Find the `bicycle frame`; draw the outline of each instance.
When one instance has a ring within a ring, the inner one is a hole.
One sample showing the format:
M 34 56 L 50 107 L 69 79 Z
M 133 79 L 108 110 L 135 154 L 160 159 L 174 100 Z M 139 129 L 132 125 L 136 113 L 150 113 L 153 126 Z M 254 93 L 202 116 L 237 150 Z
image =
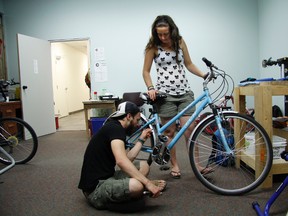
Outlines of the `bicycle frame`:
M 161 126 L 160 124 L 159 117 L 157 113 L 153 113 L 153 117 L 152 118 L 147 120 L 146 124 L 142 125 L 138 130 L 131 135 L 132 138 L 134 136 L 146 127 L 151 124 L 155 124 L 155 125 L 157 132 L 158 137 L 162 135 L 166 129 L 179 119 L 185 114 L 185 112 L 191 109 L 197 105 L 199 103 L 200 103 L 199 107 L 197 107 L 194 113 L 182 127 L 180 130 L 171 141 L 167 146 L 167 150 L 171 150 L 180 138 L 188 128 L 196 119 L 199 115 L 202 110 L 209 104 L 210 108 L 214 111 L 212 112 L 216 114 L 215 117 L 216 122 L 219 128 L 221 128 L 220 132 L 223 144 L 225 149 L 228 154 L 234 154 L 228 145 L 223 131 L 222 128 L 221 122 L 221 118 L 216 108 L 213 107 L 212 99 L 210 95 L 209 91 L 207 87 L 208 81 L 204 81 L 203 88 L 203 93 L 199 96 L 185 108 L 165 124 Z M 141 150 L 145 152 L 152 153 L 153 149 L 149 147 L 145 146 L 143 146 Z M 129 145 L 132 146 L 131 141 L 132 143 L 139 137 L 137 137 L 132 140 L 128 140 Z
M 286 177 L 279 187 L 277 189 L 272 195 L 269 199 L 266 204 L 263 212 L 261 211 L 259 203 L 256 201 L 252 203 L 252 207 L 253 207 L 257 214 L 257 215 L 262 216 L 268 216 L 270 208 L 276 200 L 288 185 L 288 176 L 286 176 Z M 288 161 L 288 152 L 286 151 L 285 151 L 281 153 L 281 158 L 286 161 Z
M 9 154 L 2 148 L 2 143 L 0 146 L 0 152 L 4 154 L 11 162 L 11 164 L 9 164 L 9 165 L 5 167 L 0 170 L 0 175 L 7 171 L 13 167 L 14 167 L 16 163 L 13 157 Z M 3 141 L 8 142 L 6 138 L 4 137 L 2 133 L 0 133 L 0 136 Z M 4 129 L 4 128 L 0 126 L 1 131 L 6 129 Z
M 0 170 L 0 175 L 7 171 L 13 167 L 14 167 L 16 162 L 15 161 L 13 157 L 8 154 L 0 145 L 0 152 L 1 152 L 7 157 L 11 160 L 11 164 L 5 167 Z

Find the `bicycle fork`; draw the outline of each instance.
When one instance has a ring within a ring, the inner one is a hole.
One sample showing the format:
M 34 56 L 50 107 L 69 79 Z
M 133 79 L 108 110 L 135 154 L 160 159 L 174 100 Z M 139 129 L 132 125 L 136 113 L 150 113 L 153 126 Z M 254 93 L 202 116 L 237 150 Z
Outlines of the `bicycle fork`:
M 214 116 L 217 126 L 217 127 L 219 131 L 222 143 L 226 153 L 229 157 L 234 157 L 234 153 L 231 149 L 227 142 L 226 136 L 224 132 L 222 124 L 224 122 L 225 124 L 226 119 L 224 117 L 223 113 L 218 112 L 217 108 L 215 107 L 212 108 Z

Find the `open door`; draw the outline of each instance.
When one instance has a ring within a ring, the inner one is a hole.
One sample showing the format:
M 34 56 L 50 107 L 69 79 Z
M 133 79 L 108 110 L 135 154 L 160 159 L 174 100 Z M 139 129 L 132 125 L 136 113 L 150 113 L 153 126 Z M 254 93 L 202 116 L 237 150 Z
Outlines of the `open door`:
M 19 34 L 17 34 L 19 67 L 20 72 L 21 94 L 23 119 L 32 126 L 38 136 L 42 136 L 48 134 L 56 132 L 54 109 L 52 77 L 51 58 L 51 46 L 50 42 L 43 40 Z

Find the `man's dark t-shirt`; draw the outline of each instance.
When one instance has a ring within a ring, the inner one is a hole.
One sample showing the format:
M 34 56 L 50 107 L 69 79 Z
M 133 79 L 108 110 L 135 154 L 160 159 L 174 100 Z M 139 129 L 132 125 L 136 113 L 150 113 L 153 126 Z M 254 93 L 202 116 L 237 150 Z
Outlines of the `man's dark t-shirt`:
M 115 139 L 119 139 L 124 141 L 125 143 L 126 137 L 125 129 L 122 126 L 118 120 L 113 120 L 106 123 L 91 139 L 87 147 L 84 155 L 84 159 L 82 167 L 80 180 L 78 188 L 86 192 L 92 192 L 96 187 L 99 181 L 100 180 L 104 180 L 114 175 L 116 162 L 111 148 L 111 141 Z

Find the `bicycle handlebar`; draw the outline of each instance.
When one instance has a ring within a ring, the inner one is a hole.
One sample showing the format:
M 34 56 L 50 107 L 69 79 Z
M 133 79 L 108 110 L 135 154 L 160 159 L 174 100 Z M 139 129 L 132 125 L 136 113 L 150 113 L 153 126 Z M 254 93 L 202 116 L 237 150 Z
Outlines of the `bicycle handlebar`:
M 11 79 L 11 81 L 7 81 L 9 80 L 5 81 L 3 79 L 0 83 L 0 87 L 2 88 L 5 88 L 10 85 L 10 86 L 20 84 L 19 82 L 15 82 L 14 79 Z
M 210 68 L 210 71 L 208 75 L 205 80 L 206 85 L 207 84 L 212 80 L 217 78 L 214 72 L 213 68 L 217 70 L 219 70 L 218 67 L 217 67 L 213 64 L 211 64 L 213 63 L 206 58 L 204 57 L 203 56 L 202 60 L 206 65 L 206 66 Z
M 217 70 L 218 70 L 218 66 L 217 68 L 214 64 L 211 64 L 213 63 L 204 57 L 202 59 L 205 63 L 207 67 L 214 68 Z
M 167 95 L 166 94 L 161 92 L 157 92 L 156 94 L 156 98 L 153 102 L 153 100 L 151 100 L 150 96 L 146 93 L 140 93 L 140 98 L 146 103 L 151 105 L 155 103 L 157 101 L 167 97 Z
M 5 92 L 3 91 L 6 91 L 7 93 L 6 87 L 10 85 L 10 86 L 20 84 L 20 83 L 14 81 L 14 79 L 11 79 L 11 81 L 6 80 L 8 81 L 1 80 L 0 83 L 0 95 L 1 93 L 4 100 L 5 102 L 7 98 Z

